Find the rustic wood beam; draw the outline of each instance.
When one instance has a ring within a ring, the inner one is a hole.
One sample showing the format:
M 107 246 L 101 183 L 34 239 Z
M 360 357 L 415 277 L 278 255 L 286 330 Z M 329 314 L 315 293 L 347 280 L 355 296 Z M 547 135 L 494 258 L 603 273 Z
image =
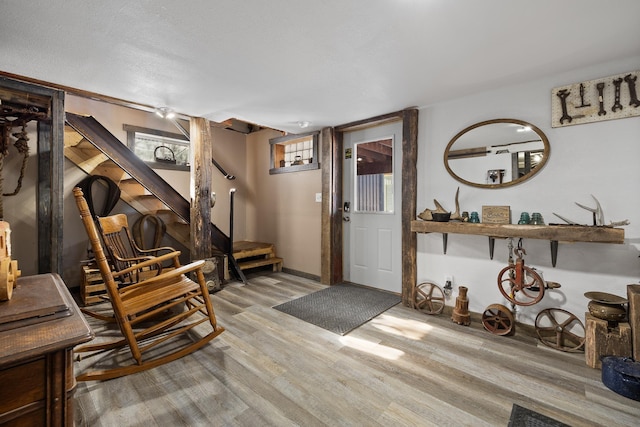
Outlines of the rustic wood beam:
M 417 252 L 417 237 L 411 228 L 411 221 L 415 218 L 417 211 L 417 167 L 418 145 L 418 109 L 407 109 L 402 112 L 403 127 L 402 150 L 402 227 L 401 231 L 402 235 L 402 301 L 404 305 L 410 306 L 414 287 L 417 283 L 417 266 L 416 262 Z
M 211 192 L 213 164 L 211 160 L 212 156 L 211 150 L 212 142 L 211 129 L 209 121 L 203 118 L 190 118 L 190 127 L 191 148 L 190 157 L 190 198 L 191 205 L 190 220 L 191 242 L 190 251 L 192 261 L 211 257 L 212 251 L 211 246 Z
M 48 104 L 50 113 L 49 120 L 38 120 L 38 139 L 37 143 L 38 169 L 38 181 L 36 194 L 37 200 L 37 222 L 38 238 L 38 273 L 62 273 L 62 261 L 63 247 L 60 243 L 63 239 L 64 155 L 64 92 L 18 80 L 6 78 L 0 76 L 0 87 L 7 93 L 12 93 L 15 99 L 36 99 L 38 104 Z
M 322 223 L 321 238 L 321 283 L 328 285 L 333 285 L 341 282 L 343 277 L 342 262 L 343 255 L 342 238 L 342 159 L 341 155 L 343 150 L 342 135 L 337 135 L 332 128 L 326 128 L 321 131 L 320 140 L 321 168 L 322 182 L 322 212 L 321 219 Z

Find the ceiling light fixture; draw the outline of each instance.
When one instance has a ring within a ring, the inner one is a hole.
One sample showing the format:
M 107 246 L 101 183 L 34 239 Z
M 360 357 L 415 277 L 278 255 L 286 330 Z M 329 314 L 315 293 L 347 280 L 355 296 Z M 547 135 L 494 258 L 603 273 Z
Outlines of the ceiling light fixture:
M 176 114 L 174 110 L 167 107 L 160 107 L 155 109 L 155 112 L 159 117 L 167 119 L 172 119 L 176 117 Z
M 311 123 L 308 121 L 299 121 L 298 124 L 299 127 L 303 129 L 309 127 Z

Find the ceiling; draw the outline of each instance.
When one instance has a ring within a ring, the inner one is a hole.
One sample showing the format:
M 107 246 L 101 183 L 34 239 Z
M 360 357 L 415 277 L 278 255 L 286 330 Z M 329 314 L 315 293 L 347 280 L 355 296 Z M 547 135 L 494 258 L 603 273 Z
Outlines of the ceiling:
M 88 2 L 84 0 L 3 0 L 0 6 L 0 72 L 19 75 L 147 106 L 171 108 L 182 114 L 221 122 L 232 118 L 293 133 L 301 133 L 300 122 L 311 122 L 305 131 L 352 122 L 410 107 L 420 107 L 595 64 L 640 55 L 640 1 L 636 0 L 314 0 L 173 1 L 159 0 Z

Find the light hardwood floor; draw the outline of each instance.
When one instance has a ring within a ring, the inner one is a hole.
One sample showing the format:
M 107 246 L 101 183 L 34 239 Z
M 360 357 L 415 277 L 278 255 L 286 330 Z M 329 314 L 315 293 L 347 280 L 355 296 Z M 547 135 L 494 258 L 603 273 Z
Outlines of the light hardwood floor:
M 275 310 L 273 306 L 325 287 L 314 281 L 282 273 L 266 273 L 250 276 L 248 285 L 232 283 L 212 296 L 217 316 L 226 331 L 203 349 L 177 361 L 146 372 L 104 382 L 79 382 L 75 396 L 75 418 L 77 426 L 381 426 L 507 426 L 514 403 L 574 426 L 640 426 L 640 403 L 613 393 L 602 384 L 599 371 L 586 366 L 583 353 L 571 354 L 547 348 L 524 334 L 508 337 L 493 336 L 476 322 L 469 326 L 455 325 L 448 316 L 430 316 L 401 305 L 396 306 L 345 336 L 340 336 Z M 89 320 L 98 333 L 102 327 L 101 323 Z

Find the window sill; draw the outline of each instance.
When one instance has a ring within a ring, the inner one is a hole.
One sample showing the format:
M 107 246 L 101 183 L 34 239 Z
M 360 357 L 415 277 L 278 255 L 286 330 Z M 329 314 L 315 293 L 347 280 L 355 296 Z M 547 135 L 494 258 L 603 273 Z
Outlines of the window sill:
M 293 172 L 305 171 L 310 170 L 315 170 L 320 168 L 320 163 L 315 163 L 292 166 L 276 168 L 273 168 L 268 171 L 270 175 L 286 173 Z

